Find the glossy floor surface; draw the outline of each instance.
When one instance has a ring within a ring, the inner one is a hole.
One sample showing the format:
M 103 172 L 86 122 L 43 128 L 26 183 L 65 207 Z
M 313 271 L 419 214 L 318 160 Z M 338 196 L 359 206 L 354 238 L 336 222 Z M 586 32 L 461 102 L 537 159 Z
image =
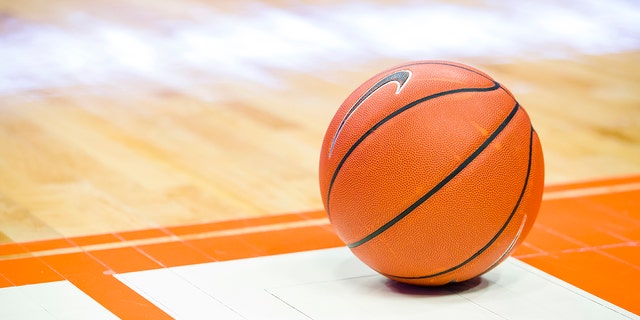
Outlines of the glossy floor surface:
M 221 4 L 198 1 L 24 1 L 0 2 L 0 284 L 1 308 L 20 300 L 26 305 L 44 306 L 39 284 L 48 284 L 87 301 L 91 314 L 129 318 L 185 315 L 159 305 L 156 294 L 137 290 L 128 273 L 342 246 L 322 212 L 317 173 L 320 144 L 331 117 L 348 94 L 370 76 L 393 65 L 412 60 L 439 59 L 459 61 L 481 69 L 510 89 L 528 112 L 543 144 L 546 169 L 545 199 L 536 226 L 514 257 L 628 312 L 639 314 L 640 299 L 633 293 L 640 282 L 640 196 L 640 6 L 631 1 L 544 1 L 522 5 L 505 1 L 403 2 L 315 1 L 239 1 Z M 41 308 L 49 315 L 74 308 L 61 304 Z M 498 318 L 519 318 L 503 309 Z

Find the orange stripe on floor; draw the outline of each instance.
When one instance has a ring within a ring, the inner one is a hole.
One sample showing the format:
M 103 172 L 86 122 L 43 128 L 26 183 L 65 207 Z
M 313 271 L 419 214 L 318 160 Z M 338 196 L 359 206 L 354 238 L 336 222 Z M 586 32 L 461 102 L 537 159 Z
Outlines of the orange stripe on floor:
M 226 260 L 343 246 L 322 211 L 312 212 L 143 230 L 138 230 L 109 234 L 0 245 L 0 287 L 37 283 L 67 279 L 118 316 L 125 318 L 138 318 L 142 315 L 151 315 L 155 318 L 167 318 L 166 314 L 113 277 L 112 274 Z M 640 282 L 640 187 L 640 176 L 545 187 L 545 196 L 537 222 L 525 242 L 515 251 L 514 256 L 540 269 L 635 313 L 640 314 L 640 304 L 633 291 Z
M 569 190 L 588 189 L 594 187 L 618 186 L 620 185 L 631 184 L 640 182 L 640 175 L 632 175 L 626 176 L 613 177 L 605 179 L 584 181 L 570 183 L 545 186 L 545 194 L 552 193 L 550 192 Z
M 45 263 L 58 272 L 77 287 L 120 318 L 125 319 L 173 319 L 169 315 L 115 278 L 111 266 L 107 266 L 91 253 L 77 253 L 47 256 L 40 258 Z M 122 255 L 119 263 L 132 259 L 131 255 Z M 114 260 L 106 260 L 114 264 Z M 138 259 L 135 263 L 141 263 Z M 157 266 L 146 265 L 152 267 L 159 267 Z
M 0 288 L 9 287 L 14 285 L 4 276 L 0 275 Z
M 640 314 L 640 297 L 635 290 L 640 283 L 640 177 L 628 177 L 604 181 L 588 182 L 574 185 L 575 190 L 564 186 L 547 188 L 537 221 L 525 242 L 513 255 L 519 259 L 576 286 L 637 314 Z
M 129 319 L 163 319 L 170 318 L 167 314 L 115 278 L 112 274 L 208 262 L 234 259 L 288 252 L 338 246 L 342 244 L 326 225 L 328 222 L 323 212 L 292 214 L 235 221 L 228 221 L 176 227 L 131 231 L 119 233 L 47 240 L 22 243 L 0 244 L 0 288 L 4 287 L 64 280 L 69 281 L 119 317 Z M 291 237 L 298 237 L 297 243 L 303 246 L 292 246 Z
M 8 282 L 10 286 L 14 286 L 38 283 L 57 281 L 66 279 L 61 274 L 57 272 L 47 264 L 43 262 L 39 259 L 34 257 L 28 257 L 30 258 L 25 258 L 0 261 L 0 273 Z
M 181 240 L 214 237 L 228 235 L 233 235 L 280 229 L 285 229 L 308 225 L 325 225 L 330 224 L 323 211 L 295 214 L 289 214 L 200 224 L 161 228 L 138 230 L 107 234 L 45 240 L 21 243 L 10 243 L 0 244 L 0 260 L 12 258 L 16 255 L 29 256 L 36 255 L 40 256 L 45 255 L 76 252 L 149 244 L 168 243 Z

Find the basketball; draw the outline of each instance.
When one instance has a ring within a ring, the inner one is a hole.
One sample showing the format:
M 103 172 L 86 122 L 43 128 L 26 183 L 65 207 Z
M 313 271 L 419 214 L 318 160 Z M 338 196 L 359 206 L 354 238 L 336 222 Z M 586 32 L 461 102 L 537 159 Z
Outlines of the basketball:
M 482 71 L 460 63 L 445 61 L 414 61 L 383 71 L 365 82 L 346 98 L 329 124 L 322 145 L 319 166 L 320 190 L 325 210 L 338 236 L 360 260 L 379 273 L 391 279 L 406 283 L 422 285 L 440 285 L 467 280 L 479 276 L 497 266 L 523 241 L 535 222 L 541 201 L 544 182 L 544 168 L 543 155 L 539 139 L 526 112 L 509 90 Z

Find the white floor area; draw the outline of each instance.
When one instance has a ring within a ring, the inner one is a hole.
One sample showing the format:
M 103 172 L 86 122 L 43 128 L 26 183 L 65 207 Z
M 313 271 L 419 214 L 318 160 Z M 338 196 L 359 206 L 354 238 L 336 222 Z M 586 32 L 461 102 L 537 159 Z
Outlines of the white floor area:
M 3 288 L 0 291 L 0 319 L 7 320 L 22 320 L 81 319 L 118 319 L 118 318 L 68 281 L 59 281 L 54 282 Z
M 515 259 L 511 258 L 489 273 L 474 281 L 442 288 L 420 288 L 396 283 L 377 274 L 360 262 L 345 247 L 273 256 L 203 264 L 115 275 L 118 279 L 177 319 L 344 319 L 604 319 L 640 319 L 639 317 Z

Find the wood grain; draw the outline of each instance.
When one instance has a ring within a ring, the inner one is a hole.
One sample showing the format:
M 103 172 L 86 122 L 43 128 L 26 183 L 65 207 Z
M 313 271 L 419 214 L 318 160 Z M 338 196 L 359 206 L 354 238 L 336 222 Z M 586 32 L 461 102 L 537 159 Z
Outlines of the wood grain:
M 197 25 L 202 8 L 224 15 L 242 16 L 244 6 L 277 7 L 280 13 L 305 11 L 286 2 L 243 2 L 219 7 L 196 1 L 171 3 L 110 1 L 85 2 L 66 0 L 55 4 L 38 1 L 7 2 L 0 5 L 0 45 L 22 45 L 28 49 L 11 61 L 0 61 L 11 73 L 0 74 L 7 81 L 0 97 L 0 242 L 25 241 L 249 217 L 321 209 L 317 178 L 318 153 L 326 125 L 343 99 L 369 76 L 407 58 L 374 52 L 346 67 L 328 56 L 316 60 L 307 70 L 255 60 L 254 68 L 261 78 L 246 79 L 220 74 L 205 68 L 197 69 L 157 53 L 159 63 L 166 62 L 177 77 L 158 66 L 138 72 L 139 65 L 105 63 L 104 70 L 96 63 L 72 69 L 52 65 L 48 52 L 66 52 L 48 45 L 55 34 L 67 40 L 83 34 L 83 25 L 92 30 L 105 25 L 126 36 L 153 33 L 153 39 L 164 46 L 177 45 L 170 21 Z M 563 59 L 517 56 L 502 62 L 487 56 L 443 56 L 473 65 L 485 71 L 512 90 L 529 113 L 542 142 L 546 160 L 548 184 L 640 173 L 640 50 L 590 56 L 579 52 Z M 82 58 L 82 53 L 96 53 L 105 48 L 96 43 L 96 51 L 68 51 Z M 89 38 L 72 43 L 94 48 Z M 17 62 L 23 69 L 10 69 Z M 468 6 L 481 10 L 477 2 Z

